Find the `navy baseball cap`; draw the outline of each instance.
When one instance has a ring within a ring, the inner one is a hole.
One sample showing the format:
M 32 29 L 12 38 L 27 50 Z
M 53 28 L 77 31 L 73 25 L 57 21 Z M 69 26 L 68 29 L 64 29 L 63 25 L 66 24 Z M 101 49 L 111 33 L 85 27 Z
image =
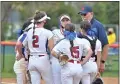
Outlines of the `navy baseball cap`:
M 90 6 L 86 6 L 82 7 L 81 11 L 77 14 L 87 14 L 88 12 L 92 12 L 92 7 Z

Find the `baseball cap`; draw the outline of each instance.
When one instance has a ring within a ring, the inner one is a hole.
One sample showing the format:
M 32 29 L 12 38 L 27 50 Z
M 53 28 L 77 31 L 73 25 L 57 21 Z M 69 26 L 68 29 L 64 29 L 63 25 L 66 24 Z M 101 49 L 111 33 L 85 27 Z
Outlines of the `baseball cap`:
M 87 14 L 88 12 L 92 12 L 92 8 L 93 7 L 89 6 L 85 5 L 87 6 L 82 7 L 81 11 L 77 14 Z
M 64 15 L 60 17 L 60 21 L 61 21 L 65 18 L 69 19 L 70 20 L 71 20 L 69 16 L 68 15 Z

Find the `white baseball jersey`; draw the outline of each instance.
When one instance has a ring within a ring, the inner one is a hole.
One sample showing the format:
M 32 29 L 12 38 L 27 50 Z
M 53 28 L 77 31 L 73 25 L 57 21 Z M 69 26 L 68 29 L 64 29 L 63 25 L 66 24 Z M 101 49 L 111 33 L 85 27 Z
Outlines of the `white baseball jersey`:
M 24 32 L 18 39 L 17 41 L 20 41 L 22 44 L 25 38 L 25 35 L 23 34 L 27 34 L 27 31 L 31 28 L 33 28 L 34 24 L 32 22 L 27 28 L 26 27 L 24 31 L 23 29 Z M 28 59 L 28 53 L 29 55 L 28 51 L 29 52 L 28 50 L 28 46 L 25 46 L 24 51 L 25 52 L 23 52 L 26 59 Z M 24 35 L 24 39 L 23 37 Z
M 102 51 L 102 47 L 100 46 L 102 46 L 100 41 L 98 39 L 96 40 L 95 51 L 95 55 L 97 55 L 97 51 Z M 86 45 L 91 46 L 89 41 L 85 41 L 86 43 L 84 44 L 88 44 Z M 88 38 L 92 40 L 93 38 L 89 36 L 87 36 Z M 87 53 L 86 51 L 83 55 L 84 56 L 86 56 L 86 52 Z M 87 40 L 83 38 L 82 40 Z
M 64 38 L 64 36 L 61 30 L 60 29 L 56 29 L 52 31 L 54 35 L 54 44 L 58 43 L 60 40 Z
M 53 48 L 54 51 L 58 53 L 62 52 L 66 54 L 69 56 L 69 59 L 80 60 L 81 59 L 81 57 L 84 51 L 88 50 L 88 49 L 90 49 L 90 46 L 87 45 L 83 43 L 87 43 L 85 41 L 87 41 L 87 40 L 85 40 L 84 41 L 81 39 L 76 37 L 75 40 L 73 42 L 74 43 L 74 46 L 72 47 L 72 53 L 71 54 L 70 47 L 72 46 L 70 45 L 70 41 L 66 39 L 61 40 L 60 42 Z M 72 54 L 72 55 L 71 55 Z
M 51 39 L 53 37 L 53 33 L 51 31 L 44 28 L 35 28 L 34 39 L 32 38 L 33 36 L 33 28 L 31 29 L 26 33 L 28 34 L 24 34 L 22 38 L 24 38 L 23 43 L 24 46 L 27 46 L 27 44 L 30 51 L 31 56 L 33 54 L 47 54 L 47 40 Z

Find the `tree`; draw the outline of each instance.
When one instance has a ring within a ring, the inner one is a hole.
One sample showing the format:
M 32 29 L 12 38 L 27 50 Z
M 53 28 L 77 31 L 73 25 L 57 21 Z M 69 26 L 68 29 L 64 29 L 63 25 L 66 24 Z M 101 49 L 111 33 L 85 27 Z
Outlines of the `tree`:
M 119 2 L 115 1 L 117 2 L 109 2 L 107 3 L 107 7 L 106 12 L 107 10 L 107 16 L 109 19 L 108 20 L 108 24 L 119 24 Z

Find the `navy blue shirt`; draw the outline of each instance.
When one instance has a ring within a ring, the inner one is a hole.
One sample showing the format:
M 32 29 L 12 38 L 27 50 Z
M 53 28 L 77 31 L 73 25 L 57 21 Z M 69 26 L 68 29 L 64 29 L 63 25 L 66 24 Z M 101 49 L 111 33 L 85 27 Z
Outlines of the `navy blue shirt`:
M 94 34 L 101 42 L 103 48 L 104 46 L 104 45 L 108 44 L 108 41 L 107 36 L 105 30 L 103 26 L 99 21 L 94 18 L 91 20 L 91 33 L 95 32 L 94 33 Z M 83 35 L 79 32 L 77 32 L 77 35 L 80 39 L 82 36 Z
M 92 30 L 96 33 L 95 34 L 101 42 L 102 43 L 102 47 L 104 47 L 104 45 L 108 44 L 108 40 L 107 37 L 104 26 L 101 24 L 103 23 L 101 23 L 97 20 L 94 18 L 91 20 L 91 26 Z

